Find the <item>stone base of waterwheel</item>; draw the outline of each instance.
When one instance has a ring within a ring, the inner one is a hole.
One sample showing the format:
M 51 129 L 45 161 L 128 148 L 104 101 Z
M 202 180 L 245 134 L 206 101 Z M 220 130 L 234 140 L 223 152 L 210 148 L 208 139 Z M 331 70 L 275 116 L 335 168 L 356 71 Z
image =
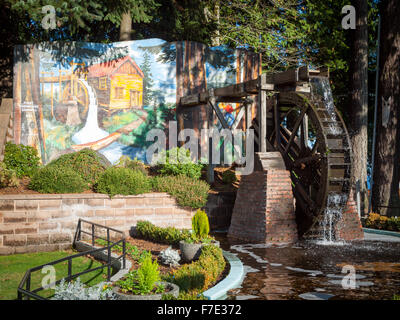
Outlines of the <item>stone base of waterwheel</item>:
M 268 152 L 256 154 L 255 170 L 251 175 L 242 175 L 240 185 L 238 190 L 232 215 L 231 224 L 228 233 L 229 238 L 248 242 L 267 243 L 273 244 L 282 243 L 295 243 L 298 239 L 297 227 L 295 219 L 294 200 L 293 196 L 290 176 L 290 172 L 286 170 L 282 159 L 279 152 Z

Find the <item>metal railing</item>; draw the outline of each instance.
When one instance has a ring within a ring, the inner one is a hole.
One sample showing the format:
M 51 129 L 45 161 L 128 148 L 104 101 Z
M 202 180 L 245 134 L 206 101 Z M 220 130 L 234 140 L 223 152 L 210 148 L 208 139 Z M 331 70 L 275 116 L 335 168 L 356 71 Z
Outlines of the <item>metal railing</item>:
M 74 247 L 77 241 L 81 241 L 82 234 L 86 234 L 90 236 L 92 246 L 94 246 L 96 239 L 101 239 L 107 241 L 107 246 L 79 253 L 66 257 L 38 266 L 31 268 L 27 270 L 19 285 L 17 290 L 18 294 L 18 300 L 24 299 L 28 300 L 31 298 L 39 300 L 46 300 L 48 299 L 37 294 L 40 291 L 45 290 L 60 283 L 63 279 L 68 282 L 84 274 L 98 270 L 107 267 L 107 281 L 110 281 L 111 275 L 111 269 L 116 261 L 122 259 L 122 268 L 126 269 L 126 243 L 125 236 L 123 232 L 110 227 L 105 226 L 88 221 L 79 219 L 73 242 Z M 68 273 L 66 277 L 41 287 L 34 289 L 31 288 L 32 273 L 36 271 L 42 270 L 43 267 L 47 266 L 51 266 L 65 262 L 66 260 L 68 263 Z M 100 266 L 89 269 L 76 273 L 72 274 L 72 263 L 73 259 L 102 252 L 107 250 L 107 262 Z M 115 258 L 111 258 L 111 252 L 113 248 L 122 244 L 122 254 Z M 115 242 L 111 242 L 110 231 L 121 234 L 123 238 Z M 103 229 L 106 229 L 107 238 L 104 238 L 95 234 L 95 227 Z M 82 222 L 91 225 L 90 232 L 86 231 L 82 229 Z

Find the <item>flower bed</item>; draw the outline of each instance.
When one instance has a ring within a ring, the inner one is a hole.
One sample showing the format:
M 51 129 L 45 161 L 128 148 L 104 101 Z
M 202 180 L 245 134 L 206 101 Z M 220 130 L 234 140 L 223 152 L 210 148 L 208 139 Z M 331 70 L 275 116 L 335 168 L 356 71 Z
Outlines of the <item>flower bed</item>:
M 400 231 L 400 217 L 390 217 L 382 216 L 376 213 L 370 213 L 368 217 L 365 222 L 365 226 L 368 228 L 383 230 L 394 231 Z

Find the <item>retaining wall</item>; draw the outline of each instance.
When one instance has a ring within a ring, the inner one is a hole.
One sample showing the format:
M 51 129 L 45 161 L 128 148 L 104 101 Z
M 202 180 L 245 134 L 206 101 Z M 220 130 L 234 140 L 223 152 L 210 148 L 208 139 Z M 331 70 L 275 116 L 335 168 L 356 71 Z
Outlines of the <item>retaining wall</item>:
M 0 195 L 0 255 L 31 252 L 61 250 L 71 246 L 79 218 L 121 230 L 128 234 L 131 228 L 140 220 L 147 220 L 161 227 L 172 226 L 178 228 L 191 229 L 191 219 L 196 211 L 178 206 L 175 199 L 166 193 L 151 193 L 134 196 L 116 196 L 111 199 L 106 195 L 90 193 L 87 194 L 61 194 L 57 195 L 49 194 L 5 195 Z

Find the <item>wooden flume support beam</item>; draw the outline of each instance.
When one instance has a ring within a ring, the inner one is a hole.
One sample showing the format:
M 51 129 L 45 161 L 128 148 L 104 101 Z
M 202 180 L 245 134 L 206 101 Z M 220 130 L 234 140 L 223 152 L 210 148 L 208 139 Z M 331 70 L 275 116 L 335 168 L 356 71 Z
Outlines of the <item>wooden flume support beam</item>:
M 217 102 L 234 102 L 251 95 L 257 94 L 261 91 L 278 91 L 285 92 L 292 91 L 305 93 L 309 93 L 310 89 L 307 84 L 311 77 L 320 76 L 329 77 L 329 71 L 327 68 L 323 68 L 314 70 L 307 67 L 299 67 L 299 68 L 273 74 L 263 74 L 258 77 L 259 78 L 220 88 L 213 89 L 213 95 Z M 205 92 L 184 96 L 180 98 L 180 105 L 183 107 L 188 107 L 203 104 L 207 104 L 211 96 L 210 94 L 210 90 L 203 91 Z

